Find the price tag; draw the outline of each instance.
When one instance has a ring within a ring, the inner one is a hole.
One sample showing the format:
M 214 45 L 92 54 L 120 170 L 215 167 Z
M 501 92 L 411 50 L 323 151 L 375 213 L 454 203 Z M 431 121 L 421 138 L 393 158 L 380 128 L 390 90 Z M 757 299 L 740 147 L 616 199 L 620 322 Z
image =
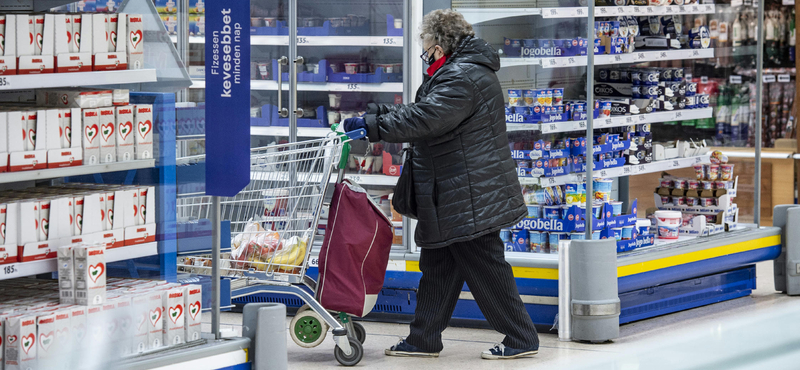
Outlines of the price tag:
M 708 77 L 706 76 L 701 76 L 700 81 L 703 85 L 704 84 L 708 83 Z
M 557 8 L 549 8 L 547 11 L 543 12 L 544 17 L 549 18 L 553 17 L 557 17 L 559 14 L 559 9 Z
M 355 175 L 349 175 L 348 178 L 349 178 L 356 183 L 361 183 L 362 179 L 361 176 Z
M 634 14 L 640 14 L 641 12 L 641 8 L 638 6 L 633 6 L 632 9 Z
M 362 89 L 358 83 L 348 83 L 346 89 L 349 91 L 358 91 Z
M 543 185 L 544 185 L 552 186 L 557 184 L 556 178 L 552 177 L 546 177 L 548 178 L 543 178 L 542 181 Z
M 578 17 L 582 17 L 586 14 L 587 10 L 583 8 L 576 8 L 574 14 Z
M 551 123 L 552 124 L 549 124 L 545 125 L 546 128 L 545 132 L 553 132 L 557 131 L 557 127 L 556 125 Z
M 0 77 L 0 87 L 7 87 L 11 86 L 10 81 L 5 77 Z
M 790 82 L 791 78 L 789 74 L 780 74 L 778 75 L 777 76 L 777 81 L 780 82 Z M 3 82 L 0 82 L 0 86 L 3 86 L 2 83 Z M 5 79 L 0 79 L 0 81 L 4 80 Z
M 649 14 L 653 14 L 654 12 L 654 7 L 650 6 L 647 6 L 646 9 L 646 13 Z
M 680 162 L 676 160 L 674 160 L 673 162 L 672 160 L 671 167 L 673 168 L 677 168 L 681 167 Z
M 690 57 L 695 58 L 699 58 L 700 56 L 700 51 L 695 49 L 691 51 L 690 56 Z
M 685 6 L 679 6 L 679 12 L 682 13 L 686 13 L 686 9 Z
M 383 45 L 398 45 L 396 38 L 383 38 Z
M 678 111 L 676 112 L 675 113 L 675 120 L 679 120 L 683 119 L 683 114 L 682 114 L 683 112 Z
M 614 61 L 618 63 L 622 62 L 622 56 L 617 54 L 618 55 L 614 55 Z
M 608 176 L 608 172 L 605 170 L 601 170 L 599 173 L 599 177 L 606 177 Z
M 556 58 L 551 58 L 547 59 L 544 65 L 545 66 L 554 67 L 558 65 L 558 59 Z
M 625 119 L 625 123 L 629 125 L 634 123 L 634 120 L 632 116 L 626 116 Z
M 763 83 L 772 83 L 776 81 L 776 76 L 774 75 L 763 75 L 762 77 Z
M 602 15 L 608 14 L 608 10 L 607 7 L 599 7 L 599 14 Z
M 616 14 L 622 15 L 625 14 L 625 8 L 623 7 L 616 7 Z
M 705 11 L 708 12 L 709 12 L 713 13 L 714 11 L 714 5 L 705 5 Z
M 637 168 L 637 173 L 643 173 L 647 172 L 647 168 L 646 165 L 638 165 Z
M 575 65 L 577 64 L 577 60 L 573 57 L 568 57 L 566 63 L 568 65 Z
M 675 8 L 672 6 L 666 6 L 666 14 L 670 14 L 674 13 Z
M 741 84 L 742 82 L 742 76 L 740 75 L 731 75 L 729 78 L 729 82 L 732 84 Z
M 309 40 L 305 37 L 297 37 L 297 44 L 309 44 Z
M 629 175 L 633 173 L 633 169 L 629 166 L 625 166 L 624 168 L 623 166 L 623 175 Z
M 578 121 L 578 128 L 581 129 L 585 130 L 587 127 L 587 122 L 585 121 Z
M 603 126 L 612 126 L 613 124 L 613 119 L 611 118 L 605 118 L 603 121 Z
M 647 118 L 645 115 L 638 115 L 638 119 L 640 123 L 645 122 L 646 122 Z
M 699 13 L 700 11 L 700 10 L 699 6 L 695 5 L 693 5 L 692 8 L 692 13 Z
M 642 60 L 646 60 L 646 54 L 642 52 L 638 53 L 636 53 L 634 60 L 638 61 Z
M 703 157 L 696 157 L 695 160 L 695 164 L 701 163 L 703 159 Z
M 8 277 L 13 275 L 17 273 L 18 272 L 17 268 L 15 264 L 11 264 L 9 265 L 3 266 L 2 272 L 4 277 Z
M 660 58 L 662 59 L 666 59 L 668 56 L 667 52 L 665 51 L 664 51 L 660 53 Z
M 310 257 L 308 263 L 308 267 L 318 267 L 319 263 L 319 258 L 315 257 Z

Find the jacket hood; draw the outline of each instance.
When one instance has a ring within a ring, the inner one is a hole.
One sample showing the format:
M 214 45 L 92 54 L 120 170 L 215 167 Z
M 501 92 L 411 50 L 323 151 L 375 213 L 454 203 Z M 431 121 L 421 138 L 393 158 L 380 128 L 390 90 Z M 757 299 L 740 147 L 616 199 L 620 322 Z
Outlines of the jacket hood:
M 459 63 L 470 63 L 484 65 L 496 72 L 500 69 L 500 60 L 496 51 L 485 40 L 467 35 L 460 43 L 458 47 L 453 53 L 451 59 L 448 59 L 448 62 Z

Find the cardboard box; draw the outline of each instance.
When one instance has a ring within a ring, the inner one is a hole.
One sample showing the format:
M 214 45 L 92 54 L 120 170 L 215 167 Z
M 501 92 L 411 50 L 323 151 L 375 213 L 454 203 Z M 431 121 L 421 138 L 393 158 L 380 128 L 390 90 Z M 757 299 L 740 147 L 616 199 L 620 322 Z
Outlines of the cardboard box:
M 72 132 L 82 132 L 82 117 L 81 110 L 76 108 L 70 109 L 57 109 L 59 115 L 58 122 L 59 138 L 60 148 L 53 148 L 57 145 L 48 145 L 51 149 L 47 152 L 48 160 L 48 168 L 56 168 L 83 165 L 82 139 L 78 140 L 72 140 Z M 48 115 L 48 134 L 51 130 L 55 130 L 55 124 L 50 124 L 51 115 Z M 54 135 L 49 136 L 54 138 Z M 50 144 L 50 139 L 47 143 Z
M 153 158 L 153 118 L 152 105 L 144 104 L 138 104 L 135 109 L 136 132 L 135 139 L 135 155 L 136 159 L 149 159 Z
M 71 353 L 73 343 L 72 340 L 70 326 L 71 328 L 71 307 L 64 307 L 55 312 L 56 319 L 55 322 L 55 338 L 57 343 L 53 344 L 57 347 L 54 353 L 58 356 L 63 356 Z
M 144 68 L 144 51 L 142 14 L 128 14 L 127 19 L 127 45 L 126 49 L 128 64 L 128 69 L 140 69 Z
M 135 152 L 134 145 L 135 136 L 133 124 L 133 116 L 134 106 L 118 106 L 116 109 L 116 130 L 117 134 L 116 143 L 116 156 L 118 161 L 129 161 L 134 159 Z
M 69 306 L 70 316 L 70 339 L 74 348 L 79 348 L 83 347 L 86 336 L 86 332 L 87 316 L 88 312 L 87 307 L 83 306 Z
M 87 331 L 85 341 L 87 345 L 91 343 L 102 343 L 106 342 L 105 329 L 106 331 L 105 322 L 105 316 L 102 305 L 86 307 L 86 313 L 87 311 L 85 327 Z
M 199 340 L 201 339 L 202 305 L 202 286 L 192 284 L 185 287 L 186 291 L 184 308 L 185 307 L 187 311 L 186 318 L 186 336 L 185 340 L 188 342 Z
M 58 268 L 59 296 L 61 304 L 75 304 L 75 293 L 74 289 L 75 283 L 75 274 L 73 256 L 72 245 L 59 247 L 57 250 Z
M 19 202 L 10 202 L 5 204 L 6 210 L 6 218 L 4 223 L 0 224 L 0 231 L 4 236 L 4 244 L 0 246 L 0 264 L 2 264 L 18 262 L 19 245 L 17 236 L 19 231 L 18 229 L 19 213 Z
M 176 287 L 167 290 L 163 298 L 163 306 L 166 313 L 166 318 L 164 322 L 164 336 L 163 343 L 169 346 L 181 344 L 186 342 L 186 333 L 185 302 L 185 287 Z
M 133 315 L 132 298 L 129 296 L 124 295 L 114 299 L 116 310 L 115 318 L 117 322 L 116 327 L 116 338 L 113 339 L 116 346 L 117 351 L 123 355 L 127 355 L 133 353 L 131 347 L 133 341 L 132 337 L 134 333 L 132 325 Z
M 46 136 L 44 119 L 38 120 L 36 111 L 13 111 L 6 114 L 0 114 L 0 127 L 2 127 L 4 118 L 7 129 L 8 147 L 9 153 L 8 166 L 10 171 L 18 171 L 39 169 L 43 169 L 47 167 L 47 162 L 46 139 L 37 140 L 38 135 Z
M 18 74 L 29 74 L 54 73 L 54 59 L 53 55 L 54 45 L 53 34 L 54 36 L 54 18 L 52 14 L 46 15 L 35 15 L 27 16 L 29 27 L 28 42 L 21 45 L 22 47 L 18 49 L 18 65 L 17 69 Z M 18 28 L 18 45 L 22 42 L 19 31 L 20 27 L 19 17 L 24 15 L 18 15 L 18 20 L 17 24 Z
M 25 314 L 10 316 L 6 318 L 5 329 L 6 344 L 5 345 L 5 370 L 22 370 L 30 368 L 36 368 L 36 348 L 36 314 L 25 313 Z
M 116 162 L 116 138 L 117 136 L 115 132 L 116 120 L 114 108 L 109 107 L 109 108 L 99 108 L 100 142 L 100 163 L 111 163 Z
M 88 306 L 97 306 L 105 303 L 106 293 L 106 274 L 105 247 L 101 246 L 76 246 L 73 250 L 75 269 L 75 280 L 76 304 Z
M 4 46 L 2 56 L 0 59 L 0 75 L 17 75 L 17 61 L 16 54 L 17 56 L 16 39 L 16 15 L 10 14 L 6 14 L 4 20 L 4 27 L 3 32 Z
M 158 349 L 164 345 L 163 338 L 164 340 L 164 311 L 164 300 L 166 296 L 166 290 L 153 290 L 147 294 L 148 329 L 148 349 Z
M 85 164 L 90 165 L 98 164 L 100 160 L 100 134 L 99 111 L 98 109 L 83 109 L 83 127 L 82 131 L 83 141 L 83 160 Z
M 79 15 L 55 15 L 55 33 L 54 52 L 56 59 L 56 72 L 60 73 L 75 72 L 86 72 L 92 70 L 92 63 L 91 42 L 86 42 L 84 46 L 81 44 L 83 16 Z M 87 40 L 91 40 L 91 22 L 88 22 L 86 29 Z
M 55 352 L 57 351 L 57 346 L 54 345 L 56 341 L 56 316 L 55 312 L 51 312 L 37 317 L 37 339 L 38 345 L 37 352 L 38 366 L 43 369 L 52 368 L 57 367 Z
M 132 320 L 131 335 L 131 349 L 132 353 L 143 353 L 148 347 L 148 305 L 148 296 L 144 293 L 139 293 L 137 294 L 132 294 L 131 301 L 131 316 Z

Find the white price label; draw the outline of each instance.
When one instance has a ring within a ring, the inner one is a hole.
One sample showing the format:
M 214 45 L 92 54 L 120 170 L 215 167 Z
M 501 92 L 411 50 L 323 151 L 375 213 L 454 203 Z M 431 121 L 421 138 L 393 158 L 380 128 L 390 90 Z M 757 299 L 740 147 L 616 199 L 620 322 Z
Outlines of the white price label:
M 660 57 L 661 59 L 665 59 L 668 58 L 668 55 L 666 51 L 664 51 L 660 53 Z
M 679 6 L 679 12 L 682 13 L 686 13 L 686 9 L 685 6 Z
M 670 14 L 674 13 L 674 9 L 676 9 L 672 6 L 666 6 L 666 14 Z
M 542 178 L 543 185 L 554 186 L 557 182 L 556 178 L 552 177 Z
M 714 12 L 714 6 L 712 5 L 705 5 L 705 11 L 708 12 Z
M 397 45 L 399 44 L 396 38 L 383 38 L 383 44 L 386 45 Z
M 654 7 L 650 6 L 647 6 L 646 9 L 646 13 L 649 14 L 653 14 L 654 12 Z
M 703 159 L 703 157 L 696 157 L 695 160 L 695 164 L 701 163 Z
M 553 123 L 545 125 L 546 129 L 545 132 L 553 132 L 557 131 L 558 128 L 557 128 L 556 124 L 551 124 Z
M 297 43 L 298 45 L 303 44 L 309 44 L 309 40 L 305 37 L 297 37 Z
M 556 58 L 550 58 L 546 60 L 546 62 L 545 66 L 548 66 L 553 67 L 558 65 L 558 59 Z
M 574 16 L 583 17 L 585 14 L 586 16 L 586 10 L 583 8 L 576 8 L 574 14 L 576 15 Z
M 706 76 L 701 76 L 700 81 L 703 85 L 704 84 L 708 83 L 708 77 Z
M 319 265 L 319 258 L 317 257 L 310 257 L 308 261 L 308 267 L 318 267 Z
M 20 270 L 18 270 L 16 265 L 14 264 L 10 264 L 12 265 L 7 265 L 2 267 L 2 273 L 4 277 L 9 277 L 14 275 Z
M 616 14 L 622 15 L 625 14 L 625 8 L 623 7 L 616 7 Z
M 614 55 L 614 61 L 618 63 L 622 62 L 622 56 L 620 55 Z
M 776 81 L 776 76 L 774 75 L 763 75 L 762 77 L 763 83 L 772 83 Z
M 623 174 L 625 175 L 629 175 L 633 172 L 631 167 L 630 166 L 627 166 L 623 167 Z
M 777 81 L 780 82 L 790 82 L 791 78 L 792 77 L 788 74 L 781 74 L 777 75 Z M 1 78 L 0 80 L 0 86 L 3 86 L 1 81 L 3 80 Z
M 605 118 L 602 122 L 604 127 L 605 125 L 606 127 L 614 125 L 613 124 L 613 119 L 611 118 Z
M 10 81 L 5 77 L 0 77 L 0 87 L 7 87 L 11 86 Z
M 690 57 L 695 58 L 700 57 L 700 51 L 696 49 L 692 49 L 690 53 Z
M 692 13 L 699 13 L 700 11 L 700 7 L 696 5 L 693 5 L 692 8 Z
M 683 112 L 678 111 L 676 112 L 675 113 L 675 120 L 679 120 L 683 119 Z
M 559 9 L 557 8 L 551 8 L 544 12 L 543 11 L 543 15 L 548 18 L 553 17 L 557 17 L 559 14 Z
M 679 161 L 675 160 L 673 162 L 672 160 L 671 167 L 674 168 L 680 168 L 681 166 Z
M 631 116 L 626 116 L 625 119 L 625 123 L 630 125 L 634 123 L 633 117 Z
M 357 183 L 361 183 L 362 179 L 361 176 L 355 175 L 350 175 L 347 177 L 353 181 L 353 182 Z
M 587 127 L 587 122 L 585 121 L 578 121 L 578 128 L 581 129 L 586 129 Z
M 638 6 L 633 6 L 632 9 L 634 14 L 640 14 L 641 12 L 641 8 Z
M 358 83 L 348 83 L 346 89 L 349 91 L 358 91 L 362 89 Z
M 638 118 L 639 122 L 645 122 L 647 119 L 648 118 L 644 115 L 638 115 Z
M 742 76 L 740 75 L 733 75 L 729 76 L 729 82 L 732 84 L 741 84 L 742 82 Z
M 599 13 L 600 15 L 604 15 L 608 14 L 608 11 L 606 7 L 599 7 L 598 10 L 599 8 Z
M 646 165 L 638 165 L 637 168 L 637 173 L 643 173 L 647 172 L 647 168 Z
M 646 60 L 647 58 L 645 53 L 641 52 L 640 53 L 636 53 L 634 60 L 640 61 L 641 60 Z
M 569 65 L 573 65 L 577 64 L 577 60 L 573 57 L 568 57 L 566 61 L 566 64 Z
M 606 177 L 608 176 L 608 172 L 605 170 L 601 170 L 599 173 L 599 177 Z

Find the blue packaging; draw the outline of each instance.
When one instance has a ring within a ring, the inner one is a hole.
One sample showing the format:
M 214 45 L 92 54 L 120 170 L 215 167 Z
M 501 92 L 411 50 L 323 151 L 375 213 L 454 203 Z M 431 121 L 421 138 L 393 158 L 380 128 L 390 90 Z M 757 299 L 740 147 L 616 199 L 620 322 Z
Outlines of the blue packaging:
M 594 230 L 592 234 L 592 240 L 600 240 L 600 236 L 601 232 L 600 230 Z
M 707 108 L 709 105 L 709 95 L 707 94 L 699 94 L 697 95 L 696 96 L 697 102 L 697 107 L 702 108 Z
M 561 219 L 562 215 L 561 214 L 562 210 L 561 206 L 557 205 L 549 205 L 543 207 L 544 217 L 546 219 Z
M 529 231 L 530 251 L 536 253 L 544 253 L 546 248 L 548 236 L 548 232 Z
M 642 72 L 642 82 L 646 85 L 658 85 L 658 84 L 660 80 L 660 72 L 656 70 L 648 70 Z
M 641 85 L 632 85 L 631 88 L 631 95 L 633 99 L 637 99 L 641 98 L 642 94 L 641 93 Z
M 620 34 L 620 22 L 616 21 L 609 21 L 611 22 L 607 22 L 606 21 L 608 30 L 607 31 L 607 35 L 614 38 L 619 38 Z
M 552 105 L 560 106 L 563 102 L 563 98 L 564 90 L 563 88 L 554 88 L 556 89 L 552 89 Z
M 610 202 L 610 203 L 612 207 L 612 215 L 615 216 L 620 216 L 622 213 L 622 207 L 623 203 L 621 202 Z
M 541 218 L 542 216 L 542 209 L 540 205 L 529 205 L 527 206 L 528 212 L 528 217 L 531 218 Z
M 545 89 L 541 89 L 539 90 L 534 90 L 535 92 L 533 105 L 536 106 L 544 106 L 548 105 L 547 102 L 547 96 L 546 91 Z
M 633 239 L 634 231 L 634 226 L 623 226 L 622 228 L 621 235 L 621 239 L 624 240 L 629 240 Z
M 611 231 L 613 232 L 614 236 L 617 241 L 622 240 L 622 228 L 612 228 Z
M 514 108 L 507 105 L 505 107 L 505 114 L 507 115 L 514 114 Z
M 622 54 L 626 52 L 627 39 L 622 37 L 616 37 L 612 39 L 611 46 L 611 50 L 609 50 L 609 54 Z
M 530 247 L 529 242 L 529 237 L 528 230 L 512 230 L 512 239 L 511 244 L 512 248 L 511 251 L 518 252 L 528 252 Z
M 536 90 L 523 90 L 522 93 L 523 98 L 523 102 L 525 106 L 531 106 L 535 105 L 536 99 Z
M 518 57 L 522 56 L 522 50 L 521 41 L 518 39 L 512 39 L 504 38 L 504 42 L 503 49 L 504 54 L 510 57 Z
M 522 106 L 523 100 L 522 90 L 516 89 L 510 89 L 512 90 L 508 90 L 509 102 L 509 106 L 516 107 Z
M 598 81 L 601 82 L 607 82 L 611 81 L 609 80 L 610 70 L 608 69 L 602 68 L 598 70 Z
M 686 84 L 685 96 L 692 96 L 696 95 L 697 91 L 697 83 L 691 82 L 690 82 Z
M 500 232 L 500 236 L 501 240 L 505 243 L 510 243 L 511 241 L 511 230 L 505 229 L 501 229 Z
M 568 240 L 569 236 L 567 233 L 559 232 L 550 232 L 549 235 L 549 249 L 551 254 L 557 254 L 558 252 L 559 240 Z
M 536 39 L 523 39 L 522 41 L 521 39 L 521 44 L 523 47 L 530 48 L 534 48 L 538 47 L 538 40 Z
M 585 233 L 579 232 L 572 232 L 574 233 L 570 233 L 569 236 L 571 240 L 585 240 Z

